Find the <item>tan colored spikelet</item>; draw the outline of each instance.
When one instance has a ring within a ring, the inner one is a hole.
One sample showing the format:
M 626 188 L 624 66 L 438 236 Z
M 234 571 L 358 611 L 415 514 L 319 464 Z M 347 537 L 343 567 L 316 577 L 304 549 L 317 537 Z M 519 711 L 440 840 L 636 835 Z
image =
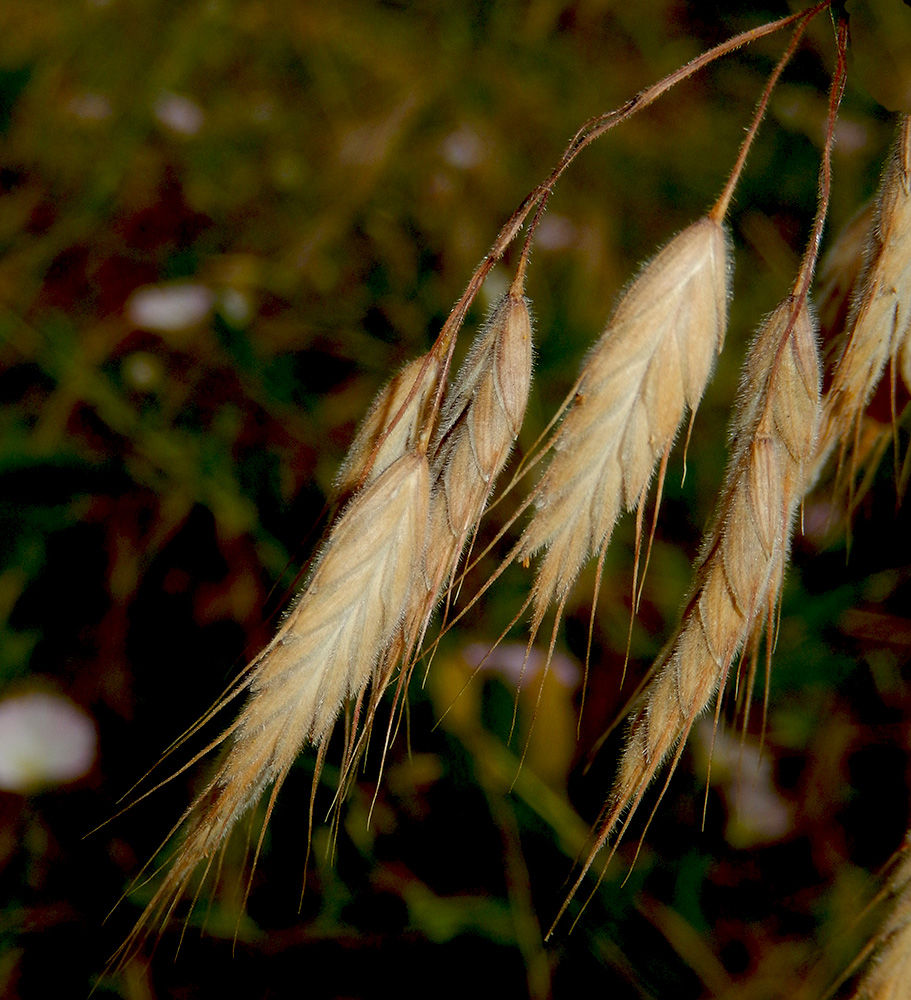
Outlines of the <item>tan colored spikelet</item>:
M 911 843 L 906 842 L 903 858 L 889 884 L 890 910 L 880 929 L 868 967 L 857 988 L 853 1000 L 905 1000 L 911 990 L 911 912 Z
M 360 425 L 336 478 L 336 494 L 343 498 L 353 493 L 358 487 L 374 480 L 394 461 L 416 446 L 432 407 L 433 396 L 438 384 L 440 364 L 435 354 L 431 352 L 411 361 L 387 383 L 374 400 L 367 415 Z M 365 474 L 369 462 L 369 471 Z
M 886 166 L 876 207 L 865 269 L 858 282 L 859 294 L 849 321 L 849 337 L 836 366 L 827 400 L 819 446 L 820 464 L 834 447 L 849 448 L 857 434 L 860 420 L 887 363 L 896 357 L 911 328 L 911 116 L 902 116 L 897 141 Z
M 661 456 L 671 446 L 686 412 L 697 408 L 725 335 L 730 275 L 730 253 L 723 226 L 707 216 L 680 233 L 646 266 L 622 298 L 606 330 L 585 361 L 576 396 L 555 438 L 553 457 L 539 484 L 535 512 L 521 539 L 519 557 L 525 559 L 544 549 L 534 587 L 536 628 L 549 605 L 567 594 L 583 564 L 604 545 L 622 508 L 632 509 L 641 501 Z
M 207 871 L 217 850 L 243 813 L 273 784 L 273 796 L 305 743 L 320 744 L 330 733 L 345 699 L 360 694 L 371 680 L 379 659 L 399 626 L 423 556 L 428 521 L 429 467 L 424 455 L 411 452 L 396 460 L 348 505 L 329 536 L 301 598 L 286 619 L 276 636 L 249 668 L 246 684 L 250 693 L 238 717 L 218 742 L 228 741 L 216 774 L 184 815 L 188 832 L 164 879 L 124 949 L 129 950 L 150 924 L 166 921 L 197 867 L 204 862 Z
M 865 270 L 874 215 L 874 203 L 871 199 L 844 225 L 820 262 L 816 275 L 814 298 L 822 343 L 832 349 L 837 343 L 837 350 L 832 350 L 833 358 L 843 353 L 848 323 L 859 280 Z
M 478 524 L 497 477 L 509 455 L 522 424 L 530 386 L 532 361 L 531 317 L 520 287 L 525 269 L 521 269 L 509 291 L 497 302 L 477 335 L 444 401 L 430 448 L 430 494 L 427 542 L 406 602 L 402 620 L 383 653 L 375 689 L 364 714 L 362 737 L 371 732 L 382 689 L 391 683 L 397 665 L 402 665 L 392 704 L 400 705 L 415 657 L 442 592 L 455 571 L 464 546 Z M 342 771 L 346 781 L 365 746 L 364 737 L 352 742 Z
M 659 767 L 686 738 L 694 722 L 721 687 L 734 660 L 764 614 L 777 600 L 794 517 L 803 492 L 806 466 L 814 451 L 819 413 L 819 366 L 815 327 L 805 305 L 794 317 L 794 305 L 790 297 L 774 312 L 754 340 L 745 367 L 725 484 L 716 516 L 704 542 L 696 570 L 694 587 L 679 629 L 645 694 L 644 704 L 630 719 L 627 740 L 605 819 L 594 848 L 572 892 L 579 886 L 595 855 L 606 842 L 623 813 L 630 807 L 634 810 Z
M 509 291 L 502 297 L 479 332 L 445 400 L 431 451 L 431 475 L 433 494 L 426 572 L 431 601 L 455 570 L 464 546 L 477 526 L 498 475 L 508 457 L 522 425 L 530 388 L 532 368 L 532 326 L 528 307 L 518 277 Z
M 911 393 L 911 326 L 909 326 L 902 340 L 899 345 L 898 355 L 899 365 L 899 370 L 906 389 Z
M 521 288 L 525 268 L 521 268 L 510 290 L 496 303 L 474 341 L 443 404 L 431 448 L 431 486 L 427 544 L 407 600 L 402 621 L 383 655 L 378 681 L 364 716 L 363 734 L 370 733 L 382 688 L 390 683 L 397 665 L 402 665 L 392 704 L 400 705 L 409 675 L 433 612 L 460 559 L 464 546 L 476 529 L 498 475 L 510 453 L 522 424 L 530 387 L 532 364 L 532 333 L 530 313 Z M 344 770 L 346 779 L 364 748 L 364 739 L 352 745 Z M 386 737 L 387 746 L 392 732 L 392 721 Z

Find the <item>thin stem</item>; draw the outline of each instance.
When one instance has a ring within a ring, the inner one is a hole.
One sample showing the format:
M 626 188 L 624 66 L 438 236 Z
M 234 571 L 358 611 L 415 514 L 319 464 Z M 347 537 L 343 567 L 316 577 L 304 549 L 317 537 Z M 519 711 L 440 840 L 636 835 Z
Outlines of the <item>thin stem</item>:
M 830 6 L 832 0 L 823 0 L 811 8 L 743 32 L 703 53 L 659 81 L 642 90 L 619 108 L 591 119 L 580 127 L 549 176 L 531 191 L 500 231 L 491 249 L 476 270 L 464 292 L 444 324 L 438 340 L 450 337 L 458 329 L 485 279 L 521 229 L 531 209 L 550 193 L 555 183 L 584 148 L 614 127 L 649 106 L 670 89 L 715 60 L 798 21 L 808 22 L 819 13 Z
M 813 226 L 803 260 L 790 296 L 791 302 L 790 318 L 780 338 L 773 364 L 772 371 L 776 371 L 800 313 L 806 301 L 814 275 L 829 203 L 831 183 L 831 156 L 839 106 L 845 89 L 847 56 L 848 24 L 846 19 L 840 18 L 837 30 L 837 62 L 830 90 L 826 135 L 820 167 L 818 204 Z
M 549 176 L 529 193 L 501 230 L 490 250 L 476 269 L 464 291 L 447 318 L 425 362 L 425 368 L 431 357 L 445 355 L 433 407 L 419 449 L 426 451 L 432 429 L 441 405 L 458 331 L 489 273 L 521 230 L 530 211 L 536 206 L 540 206 L 529 233 L 519 267 L 522 280 L 532 235 L 555 183 L 584 148 L 617 125 L 649 106 L 670 89 L 712 62 L 744 46 L 797 22 L 801 24 L 791 44 L 794 48 L 809 20 L 831 5 L 831 0 L 823 0 L 812 8 L 743 32 L 703 53 L 661 80 L 639 92 L 619 108 L 591 119 L 580 127 Z M 421 369 L 412 391 L 386 429 L 379 437 L 367 461 L 358 486 L 365 482 L 376 455 L 411 401 L 425 370 Z M 774 72 L 770 82 L 773 87 L 784 64 Z
M 829 105 L 825 145 L 820 169 L 819 188 L 819 202 L 812 232 L 794 291 L 798 306 L 806 299 L 814 275 L 829 203 L 831 184 L 831 154 L 834 143 L 834 134 L 840 103 L 844 93 L 846 81 L 846 60 L 848 33 L 848 23 L 843 17 L 839 22 L 837 32 L 838 59 L 830 91 Z
M 751 147 L 765 114 L 772 93 L 784 69 L 793 56 L 808 25 L 812 15 L 808 14 L 798 25 L 787 48 L 769 78 L 739 153 L 738 158 L 723 192 L 715 206 L 709 214 L 714 221 L 721 221 L 725 216 Z

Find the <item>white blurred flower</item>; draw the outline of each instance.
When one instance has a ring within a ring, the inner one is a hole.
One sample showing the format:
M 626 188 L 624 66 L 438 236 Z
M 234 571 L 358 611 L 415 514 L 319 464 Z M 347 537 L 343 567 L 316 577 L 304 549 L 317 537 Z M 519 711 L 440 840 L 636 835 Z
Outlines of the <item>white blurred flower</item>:
M 71 782 L 86 775 L 92 768 L 97 752 L 97 734 L 94 722 L 81 708 L 62 696 L 42 691 L 31 691 L 7 697 L 0 702 L 0 788 L 11 792 L 27 793 L 43 786 Z
M 750 735 L 744 736 L 721 729 L 716 730 L 712 718 L 703 718 L 695 725 L 693 743 L 700 771 L 706 769 L 711 755 L 711 783 L 720 787 L 728 808 L 724 837 L 736 849 L 748 849 L 759 845 L 772 843 L 784 838 L 793 827 L 793 809 L 776 789 L 769 750 L 762 756 L 758 741 Z
M 443 158 L 451 165 L 461 170 L 469 170 L 479 165 L 484 157 L 484 145 L 476 132 L 466 125 L 451 133 L 443 140 L 442 147 Z
M 548 214 L 542 218 L 536 233 L 536 244 L 540 249 L 554 251 L 568 248 L 576 245 L 579 241 L 580 235 L 577 229 L 568 218 L 554 214 Z
M 202 108 L 196 103 L 188 98 L 170 93 L 163 93 L 156 102 L 153 109 L 155 117 L 164 125 L 172 131 L 181 135 L 190 136 L 196 135 L 200 130 L 204 122 L 205 114 Z
M 127 301 L 125 308 L 128 320 L 133 327 L 152 332 L 169 332 L 187 329 L 207 320 L 215 304 L 215 295 L 207 286 L 194 283 L 171 283 L 141 287 L 133 292 Z
M 491 652 L 490 646 L 482 643 L 471 643 L 464 648 L 463 654 L 466 662 L 473 668 L 499 672 L 513 684 L 518 687 L 521 681 L 534 678 L 544 666 L 545 656 L 541 650 L 533 647 L 529 652 L 523 643 L 504 643 L 499 645 Z M 580 682 L 581 673 L 577 663 L 564 654 L 556 653 L 552 656 L 548 670 L 564 687 L 573 688 Z

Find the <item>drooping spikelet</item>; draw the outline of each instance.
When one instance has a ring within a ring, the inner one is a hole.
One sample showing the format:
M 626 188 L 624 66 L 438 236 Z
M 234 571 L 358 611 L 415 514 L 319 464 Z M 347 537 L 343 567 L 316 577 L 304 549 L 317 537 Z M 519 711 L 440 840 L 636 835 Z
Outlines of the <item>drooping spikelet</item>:
M 897 359 L 902 372 L 906 363 L 902 345 L 907 342 L 911 328 L 911 116 L 902 116 L 897 140 L 886 166 L 876 206 L 864 270 L 858 281 L 858 292 L 848 325 L 849 336 L 836 366 L 827 399 L 819 444 L 820 461 L 838 445 L 843 450 L 851 447 L 858 433 L 859 422 L 887 363 Z
M 496 304 L 477 336 L 453 384 L 445 398 L 430 453 L 433 495 L 425 572 L 432 602 L 455 570 L 466 543 L 473 534 L 522 425 L 530 388 L 532 367 L 532 327 L 527 301 L 521 291 L 521 271 L 508 292 Z
M 399 626 L 422 560 L 428 523 L 429 469 L 425 455 L 410 451 L 392 463 L 346 507 L 319 556 L 307 586 L 273 640 L 248 668 L 245 683 L 249 693 L 239 716 L 218 742 L 227 741 L 217 772 L 184 815 L 187 833 L 164 879 L 124 949 L 128 949 L 142 936 L 145 926 L 167 918 L 200 863 L 207 867 L 233 826 L 270 784 L 280 785 L 305 743 L 319 744 L 329 735 L 345 699 L 359 694 L 371 681 L 377 662 Z
M 911 324 L 905 332 L 903 337 L 898 346 L 898 350 L 899 370 L 906 389 L 911 394 Z
M 382 688 L 391 682 L 397 665 L 402 664 L 393 701 L 399 705 L 416 654 L 423 641 L 432 613 L 457 567 L 465 546 L 476 530 L 501 469 L 506 462 L 522 424 L 530 387 L 532 364 L 532 328 L 527 301 L 521 291 L 525 267 L 521 267 L 509 291 L 497 302 L 475 339 L 444 401 L 430 448 L 430 514 L 424 555 L 410 592 L 401 623 L 383 655 L 378 678 L 364 716 L 363 735 L 370 733 Z M 365 745 L 363 738 L 352 745 L 343 769 L 347 779 Z
M 359 487 L 374 480 L 395 460 L 416 447 L 429 416 L 440 373 L 440 362 L 432 351 L 410 362 L 378 393 L 357 432 L 336 478 L 336 490 L 339 497 L 347 498 Z
M 867 969 L 860 981 L 852 1000 L 905 1000 L 911 988 L 911 909 L 911 841 L 906 841 L 898 866 L 889 882 L 888 891 L 889 911 L 878 933 Z
M 694 722 L 723 684 L 733 661 L 766 611 L 777 602 L 795 514 L 804 491 L 805 471 L 815 446 L 819 413 L 820 372 L 814 324 L 805 305 L 796 312 L 791 297 L 777 308 L 754 340 L 747 359 L 732 434 L 730 460 L 719 507 L 697 563 L 694 586 L 679 629 L 659 663 L 659 670 L 645 693 L 643 705 L 631 716 L 626 743 L 604 822 L 594 848 L 572 892 L 578 887 L 595 854 L 606 842 L 624 811 L 635 807 L 663 762 L 686 738 Z
M 725 335 L 730 274 L 730 255 L 724 228 L 714 219 L 707 216 L 684 230 L 647 265 L 622 298 L 602 337 L 586 358 L 574 400 L 555 437 L 553 457 L 538 486 L 536 510 L 521 539 L 518 557 L 525 559 L 544 549 L 534 587 L 534 629 L 539 625 L 549 605 L 565 596 L 586 560 L 599 551 L 609 537 L 621 509 L 632 509 L 642 501 L 658 461 L 672 444 L 687 410 L 697 408 Z

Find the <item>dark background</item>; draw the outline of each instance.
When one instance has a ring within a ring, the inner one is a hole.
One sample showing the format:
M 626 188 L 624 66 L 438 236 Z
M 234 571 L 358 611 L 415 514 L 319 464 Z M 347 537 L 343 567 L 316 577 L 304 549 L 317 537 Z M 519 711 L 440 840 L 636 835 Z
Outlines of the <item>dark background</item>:
M 788 10 L 674 2 L 367 2 L 33 0 L 0 8 L 0 697 L 35 688 L 65 695 L 95 722 L 100 748 L 93 770 L 79 782 L 0 794 L 0 991 L 4 996 L 241 997 L 417 995 L 676 997 L 818 997 L 845 969 L 871 932 L 861 913 L 908 825 L 909 520 L 898 500 L 891 447 L 852 516 L 848 558 L 844 495 L 826 477 L 807 503 L 783 603 L 761 762 L 756 764 L 762 718 L 760 689 L 741 751 L 733 695 L 727 699 L 702 823 L 710 729 L 698 728 L 633 864 L 649 802 L 572 933 L 567 920 L 547 946 L 542 941 L 610 785 L 623 727 L 590 753 L 673 628 L 725 460 L 725 427 L 749 333 L 790 287 L 811 225 L 835 40 L 828 14 L 818 17 L 777 91 L 729 214 L 737 262 L 728 345 L 693 428 L 684 483 L 681 448 L 673 458 L 624 688 L 619 688 L 629 625 L 634 529 L 624 518 L 607 559 L 595 621 L 585 709 L 576 735 L 595 573 L 590 567 L 574 592 L 530 737 L 535 684 L 520 697 L 518 734 L 508 741 L 522 625 L 445 716 L 478 656 L 521 608 L 530 575 L 515 566 L 442 642 L 377 785 L 379 753 L 372 753 L 334 828 L 319 826 L 306 864 L 306 823 L 313 755 L 305 753 L 278 801 L 244 911 L 240 905 L 248 863 L 243 835 L 226 851 L 223 886 L 203 891 L 177 955 L 181 918 L 120 973 L 97 979 L 153 890 L 141 885 L 104 920 L 189 802 L 206 769 L 192 768 L 116 819 L 120 800 L 266 641 L 316 540 L 333 477 L 359 419 L 387 376 L 428 346 L 505 219 L 552 166 L 575 129 L 720 40 Z M 625 282 L 660 245 L 708 210 L 723 186 L 764 81 L 787 40 L 780 34 L 713 65 L 584 152 L 557 187 L 530 264 L 528 291 L 536 317 L 536 379 L 519 450 L 529 449 L 569 387 Z M 895 121 L 851 76 L 835 148 L 831 233 L 874 194 Z M 169 303 L 188 284 L 202 312 L 165 329 L 138 319 L 136 290 L 155 285 Z M 468 336 L 510 275 L 498 267 L 468 321 Z M 320 817 L 330 808 L 339 748 L 333 745 L 317 802 Z M 193 741 L 152 772 L 140 792 L 191 757 Z M 492 554 L 462 597 L 497 565 Z M 483 527 L 492 537 L 503 507 Z

